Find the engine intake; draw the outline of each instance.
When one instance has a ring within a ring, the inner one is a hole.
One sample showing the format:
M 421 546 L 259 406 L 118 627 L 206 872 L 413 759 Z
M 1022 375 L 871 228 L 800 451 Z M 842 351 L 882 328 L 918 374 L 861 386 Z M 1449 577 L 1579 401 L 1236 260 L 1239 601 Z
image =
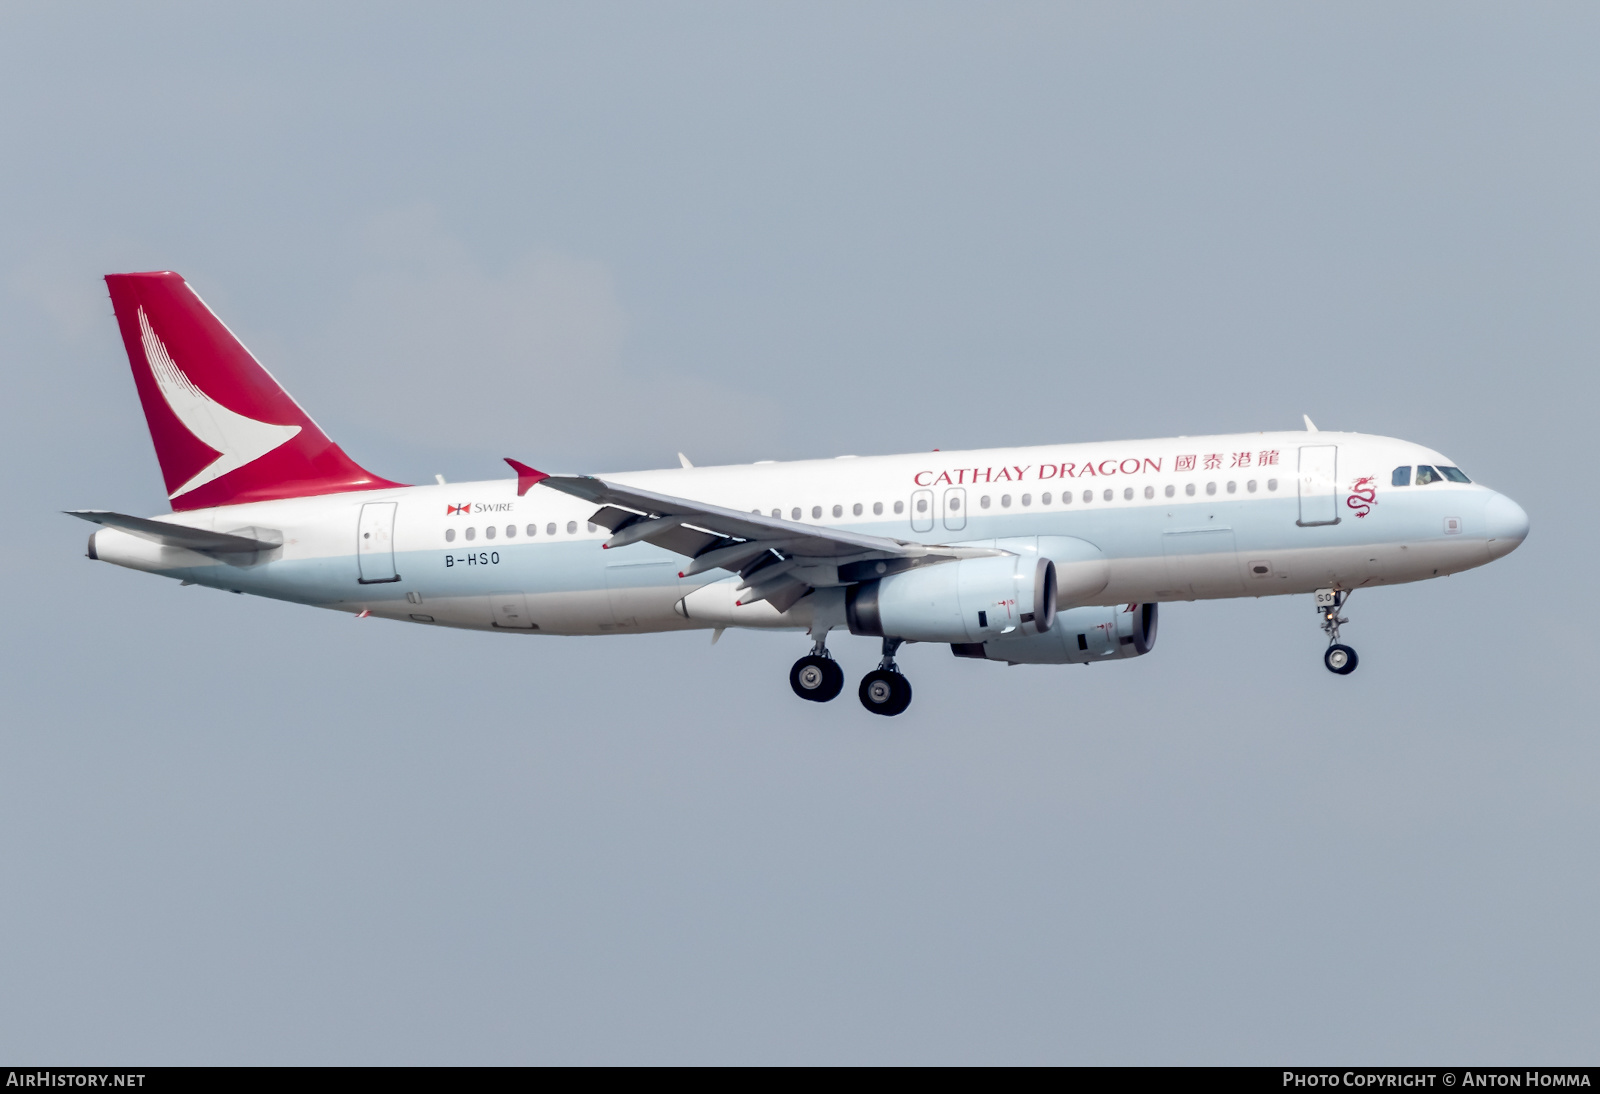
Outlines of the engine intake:
M 907 571 L 851 586 L 847 593 L 846 618 L 852 634 L 895 637 L 916 641 L 963 643 L 981 643 L 1007 635 L 1041 635 L 1051 630 L 1056 618 L 1056 575 L 1053 561 L 1036 555 L 1010 555 L 965 559 Z

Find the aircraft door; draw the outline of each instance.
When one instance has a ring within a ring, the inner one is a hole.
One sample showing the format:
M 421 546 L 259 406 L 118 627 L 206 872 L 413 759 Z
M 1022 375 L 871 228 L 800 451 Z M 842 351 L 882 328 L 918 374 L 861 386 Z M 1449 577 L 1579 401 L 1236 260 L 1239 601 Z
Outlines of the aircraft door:
M 911 527 L 914 532 L 931 532 L 934 527 L 934 504 L 933 491 L 926 489 L 920 489 L 913 492 L 911 499 Z
M 966 501 L 964 487 L 951 487 L 944 491 L 942 502 L 944 527 L 948 530 L 957 531 L 964 529 L 966 522 Z
M 1309 445 L 1299 447 L 1298 487 L 1299 491 L 1299 518 L 1297 522 L 1301 527 L 1337 524 L 1339 520 L 1337 509 L 1337 445 Z
M 397 506 L 395 502 L 362 504 L 358 524 L 357 556 L 358 560 L 358 583 L 365 584 L 397 582 L 401 579 L 395 570 L 393 536 Z

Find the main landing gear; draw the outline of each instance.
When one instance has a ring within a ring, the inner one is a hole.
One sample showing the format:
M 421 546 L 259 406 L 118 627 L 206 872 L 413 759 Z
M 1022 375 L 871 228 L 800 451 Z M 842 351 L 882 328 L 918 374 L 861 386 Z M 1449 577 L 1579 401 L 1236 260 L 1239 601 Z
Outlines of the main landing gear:
M 790 671 L 790 684 L 796 695 L 805 700 L 816 702 L 829 702 L 841 693 L 844 683 L 844 672 L 827 651 L 824 634 L 814 645 L 811 653 L 795 662 Z
M 1347 591 L 1319 590 L 1316 594 L 1316 606 L 1322 617 L 1321 627 L 1330 640 L 1324 655 L 1324 663 L 1328 670 L 1339 675 L 1348 675 L 1356 669 L 1359 661 L 1356 651 L 1349 646 L 1340 643 L 1340 625 L 1350 622 L 1348 618 L 1341 617 L 1339 613 L 1351 594 Z
M 894 716 L 904 712 L 910 704 L 912 697 L 911 685 L 895 663 L 894 656 L 903 639 L 885 637 L 883 641 L 883 657 L 878 668 L 864 676 L 858 692 L 861 703 L 869 712 L 885 716 Z
M 903 713 L 912 700 L 912 687 L 895 663 L 894 655 L 904 639 L 884 638 L 883 643 L 883 657 L 878 667 L 863 678 L 858 693 L 863 706 L 872 713 L 885 716 L 893 716 Z M 841 693 L 844 681 L 843 671 L 825 648 L 825 636 L 813 645 L 811 653 L 795 662 L 790 671 L 790 683 L 795 694 L 804 700 L 821 703 L 831 701 Z

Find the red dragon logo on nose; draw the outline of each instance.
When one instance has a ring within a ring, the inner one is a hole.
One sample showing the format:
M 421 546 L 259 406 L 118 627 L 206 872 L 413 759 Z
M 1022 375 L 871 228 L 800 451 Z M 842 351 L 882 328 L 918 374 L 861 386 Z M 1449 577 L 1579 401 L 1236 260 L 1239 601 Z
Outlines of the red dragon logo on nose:
M 1348 507 L 1355 511 L 1356 518 L 1364 518 L 1376 503 L 1376 490 L 1373 476 L 1357 478 L 1353 484 L 1346 503 Z

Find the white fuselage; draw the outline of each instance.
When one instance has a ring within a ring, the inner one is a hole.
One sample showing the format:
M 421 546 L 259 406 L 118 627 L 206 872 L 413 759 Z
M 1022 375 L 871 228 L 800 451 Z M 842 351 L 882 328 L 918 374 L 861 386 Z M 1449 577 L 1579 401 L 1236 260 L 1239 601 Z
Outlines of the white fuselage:
M 1109 580 L 1092 597 L 1061 607 L 1297 593 L 1414 581 L 1477 567 L 1514 549 L 1526 533 L 1528 520 L 1514 502 L 1477 483 L 1450 481 L 1395 486 L 1395 468 L 1451 465 L 1441 454 L 1406 441 L 1360 434 L 1294 431 L 644 471 L 606 475 L 607 481 L 732 509 L 907 541 L 961 545 L 1024 536 L 1068 536 L 1094 544 L 1109 562 Z M 781 613 L 767 603 L 735 606 L 736 578 L 719 569 L 680 579 L 687 559 L 645 542 L 602 551 L 608 530 L 588 523 L 596 505 L 538 485 L 519 496 L 515 479 L 362 491 L 191 511 L 158 519 L 210 531 L 281 536 L 281 548 L 228 562 L 105 527 L 93 535 L 90 554 L 102 560 L 218 588 L 422 624 L 541 634 L 598 634 L 728 626 L 809 627 L 814 596 Z

